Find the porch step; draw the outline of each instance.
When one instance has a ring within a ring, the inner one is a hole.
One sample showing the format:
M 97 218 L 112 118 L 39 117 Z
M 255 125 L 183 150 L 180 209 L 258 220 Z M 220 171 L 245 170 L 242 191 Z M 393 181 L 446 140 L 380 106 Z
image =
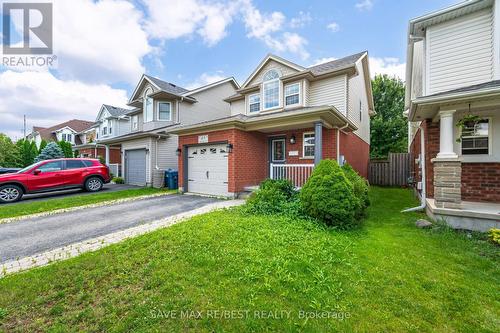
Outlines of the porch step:
M 248 187 L 244 187 L 244 191 L 239 193 L 238 195 L 238 199 L 247 199 L 252 193 L 258 189 L 258 186 L 246 186 Z

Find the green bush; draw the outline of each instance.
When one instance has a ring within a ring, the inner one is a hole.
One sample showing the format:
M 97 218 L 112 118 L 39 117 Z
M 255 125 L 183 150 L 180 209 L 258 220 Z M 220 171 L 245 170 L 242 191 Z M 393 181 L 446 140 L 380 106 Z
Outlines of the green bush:
M 275 180 L 267 179 L 261 183 L 258 190 L 251 194 L 247 202 L 245 207 L 249 213 L 269 215 L 276 214 L 289 214 L 296 211 L 299 204 L 295 189 L 292 183 L 286 180 Z
M 355 171 L 350 165 L 346 163 L 341 167 L 344 173 L 348 180 L 352 183 L 355 196 L 356 196 L 359 202 L 358 217 L 364 215 L 366 208 L 370 205 L 369 196 L 368 194 L 369 190 L 368 182 Z
M 58 144 L 54 142 L 51 142 L 46 145 L 46 147 L 42 149 L 41 153 L 35 158 L 35 162 L 37 162 L 52 159 L 57 159 L 64 158 L 64 153 Z
M 488 233 L 488 237 L 490 240 L 492 242 L 497 245 L 500 245 L 500 229 L 496 228 L 491 228 Z
M 124 184 L 124 179 L 120 177 L 114 177 L 113 179 L 112 177 L 112 181 L 117 184 Z
M 305 212 L 310 216 L 324 222 L 326 225 L 335 227 L 341 229 L 346 229 L 356 225 L 359 219 L 355 219 L 356 211 L 359 207 L 359 202 L 354 192 L 353 184 L 351 183 L 335 160 L 323 160 L 315 168 L 312 174 L 305 184 L 300 192 L 300 198 L 301 204 Z

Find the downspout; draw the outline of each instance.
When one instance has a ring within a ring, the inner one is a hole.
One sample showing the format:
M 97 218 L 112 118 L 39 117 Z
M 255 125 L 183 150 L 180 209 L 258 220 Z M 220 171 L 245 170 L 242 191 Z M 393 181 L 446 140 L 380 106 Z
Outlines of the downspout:
M 425 151 L 424 130 L 422 126 L 420 126 L 421 136 L 421 154 L 420 158 L 421 168 L 421 177 L 422 189 L 420 197 L 421 201 L 421 205 L 416 207 L 410 208 L 402 211 L 403 213 L 408 212 L 417 211 L 425 209 L 426 205 L 426 158 Z
M 345 125 L 339 128 L 338 126 L 337 129 L 337 157 L 336 159 L 339 164 L 340 160 L 339 162 L 340 157 L 340 132 L 342 132 L 342 130 L 348 127 L 348 126 L 347 122 Z

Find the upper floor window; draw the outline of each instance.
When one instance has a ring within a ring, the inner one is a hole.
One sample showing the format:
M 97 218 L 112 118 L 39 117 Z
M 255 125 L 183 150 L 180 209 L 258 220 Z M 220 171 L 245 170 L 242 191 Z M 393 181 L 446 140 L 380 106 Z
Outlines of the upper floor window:
M 137 130 L 138 128 L 138 117 L 139 116 L 135 115 L 131 117 L 132 130 Z
M 105 135 L 107 135 L 107 127 L 103 127 L 102 129 L 102 133 L 103 137 Z
M 70 142 L 74 141 L 72 139 L 72 134 L 68 134 L 62 133 L 61 138 L 62 136 L 62 141 Z
M 258 93 L 249 96 L 249 112 L 256 112 L 260 111 L 260 94 Z
M 491 130 L 490 129 L 490 119 L 481 119 L 478 123 L 467 126 L 467 124 L 462 130 L 461 145 L 462 155 L 470 155 L 489 154 L 489 146 Z
M 280 93 L 279 72 L 273 69 L 267 72 L 263 77 L 263 88 L 264 110 L 272 108 L 279 106 Z
M 148 122 L 153 121 L 153 98 L 147 96 L 152 93 L 152 89 L 148 87 L 144 93 L 144 122 Z
M 158 102 L 158 119 L 161 120 L 166 121 L 170 121 L 171 119 L 171 103 L 169 102 Z
M 300 91 L 300 83 L 296 83 L 285 86 L 285 105 L 287 106 L 296 105 L 300 103 L 300 95 L 299 97 Z

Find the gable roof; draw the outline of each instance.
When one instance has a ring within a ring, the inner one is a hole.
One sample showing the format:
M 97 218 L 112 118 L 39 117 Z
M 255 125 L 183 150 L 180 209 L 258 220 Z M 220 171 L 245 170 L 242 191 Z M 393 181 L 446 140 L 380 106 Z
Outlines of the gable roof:
M 187 96 L 195 94 L 203 91 L 225 83 L 227 82 L 231 82 L 234 86 L 237 89 L 241 88 L 240 87 L 238 83 L 235 79 L 234 77 L 230 77 L 223 79 L 194 89 L 187 91 L 188 92 L 182 94 L 183 96 Z
M 364 51 L 338 59 L 312 66 L 307 69 L 314 75 L 320 75 L 346 68 L 354 65 L 361 57 L 367 53 L 367 51 Z
M 119 117 L 126 114 L 131 111 L 130 109 L 126 109 L 109 105 L 105 104 L 103 104 L 103 107 L 114 117 Z
M 257 67 L 250 75 L 245 81 L 242 85 L 241 88 L 245 88 L 252 80 L 257 74 L 264 66 L 267 63 L 272 60 L 279 63 L 292 68 L 298 71 L 303 71 L 305 68 L 299 65 L 280 57 L 272 54 L 268 54 L 259 64 Z
M 144 74 L 142 76 L 130 97 L 129 102 L 130 103 L 137 99 L 136 96 L 144 80 L 148 81 L 152 85 L 158 90 L 162 92 L 165 92 L 169 94 L 181 97 L 184 93 L 188 92 L 188 90 L 172 83 L 167 82 L 152 76 Z
M 66 127 L 71 129 L 77 133 L 81 132 L 91 127 L 95 122 L 76 119 L 73 119 L 47 128 L 33 126 L 33 132 L 38 132 L 41 138 L 47 140 L 56 140 L 55 132 L 58 130 Z

